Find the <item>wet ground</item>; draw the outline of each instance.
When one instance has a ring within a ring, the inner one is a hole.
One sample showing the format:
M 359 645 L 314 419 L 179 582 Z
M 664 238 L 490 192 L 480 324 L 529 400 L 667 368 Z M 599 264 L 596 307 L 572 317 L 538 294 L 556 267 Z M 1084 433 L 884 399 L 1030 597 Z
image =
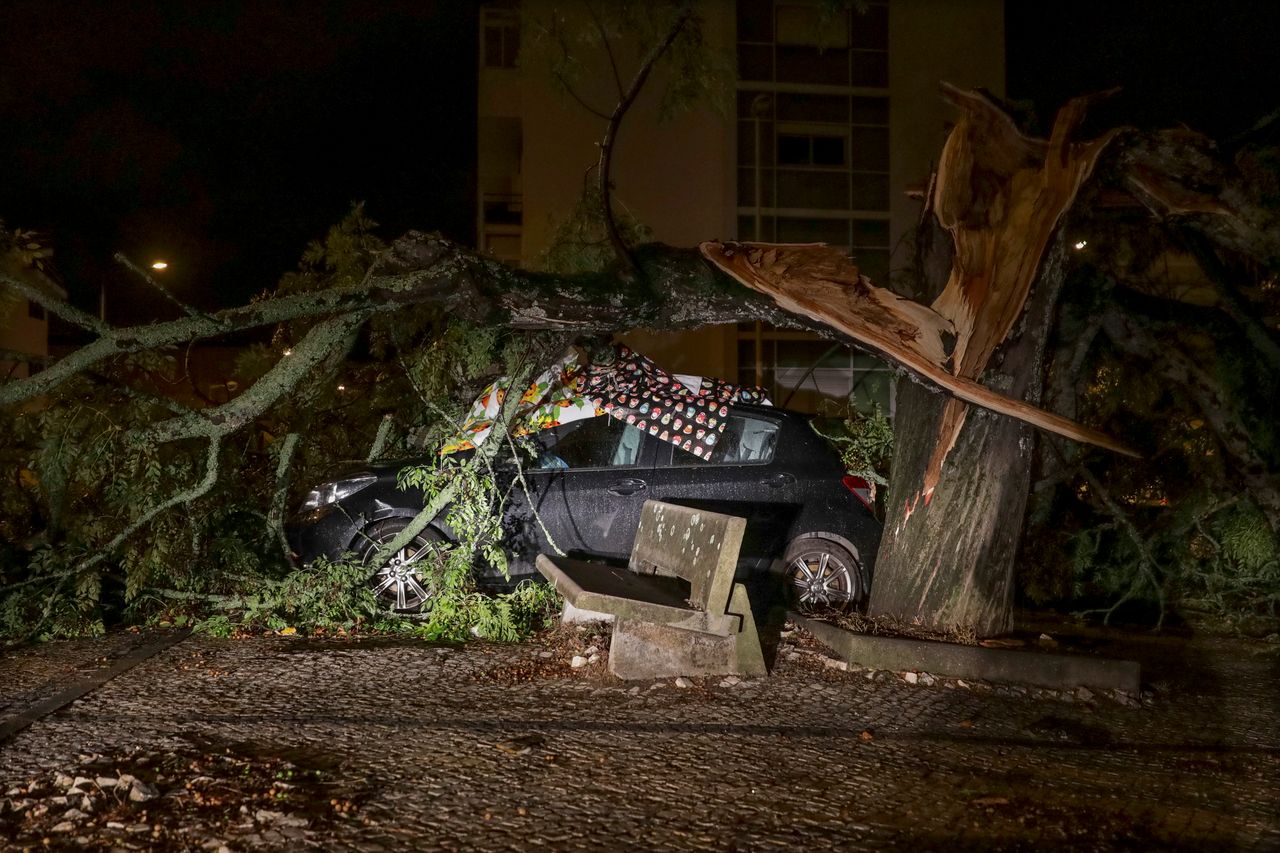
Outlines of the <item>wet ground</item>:
M 102 849 L 526 849 L 530 848 L 789 849 L 1280 849 L 1280 646 L 1258 642 L 1135 637 L 1099 643 L 1142 660 L 1148 686 L 1138 701 L 977 684 L 837 668 L 799 634 L 785 641 L 773 674 L 764 680 L 621 683 L 605 673 L 602 643 L 591 635 L 571 633 L 523 646 L 440 647 L 404 642 L 315 642 L 283 636 L 245 640 L 186 639 L 37 722 L 0 747 L 0 849 L 94 847 Z M 117 634 L 102 641 L 51 644 L 0 657 L 0 718 L 30 707 L 75 673 L 106 665 L 145 638 Z M 597 662 L 573 670 L 570 660 L 595 651 Z

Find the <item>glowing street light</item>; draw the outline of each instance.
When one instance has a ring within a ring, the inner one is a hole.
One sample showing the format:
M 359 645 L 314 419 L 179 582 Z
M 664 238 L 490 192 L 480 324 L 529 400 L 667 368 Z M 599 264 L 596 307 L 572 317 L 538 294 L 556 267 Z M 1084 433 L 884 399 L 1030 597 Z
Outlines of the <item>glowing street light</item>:
M 1087 240 L 1082 239 L 1077 241 L 1073 245 L 1074 249 L 1078 251 L 1082 250 L 1088 245 Z
M 161 260 L 155 260 L 151 265 L 152 269 L 159 271 L 167 269 L 169 265 L 167 261 Z

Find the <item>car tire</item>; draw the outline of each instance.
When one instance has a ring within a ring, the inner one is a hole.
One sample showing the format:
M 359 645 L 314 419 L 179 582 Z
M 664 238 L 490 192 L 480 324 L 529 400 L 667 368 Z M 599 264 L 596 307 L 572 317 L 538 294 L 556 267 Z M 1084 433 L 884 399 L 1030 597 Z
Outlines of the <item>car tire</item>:
M 844 610 L 860 608 L 865 604 L 869 587 L 864 569 L 857 557 L 847 548 L 832 540 L 816 536 L 805 536 L 792 541 L 783 557 L 783 571 L 789 595 L 794 606 L 801 611 L 814 611 L 828 609 Z
M 427 527 L 398 552 L 369 578 L 370 587 L 381 604 L 391 611 L 398 613 L 417 613 L 427 609 L 434 595 L 436 559 L 439 545 L 448 540 L 437 530 Z M 391 518 L 373 524 L 363 531 L 355 549 L 363 564 L 371 563 L 380 548 L 392 540 L 410 524 L 410 518 Z

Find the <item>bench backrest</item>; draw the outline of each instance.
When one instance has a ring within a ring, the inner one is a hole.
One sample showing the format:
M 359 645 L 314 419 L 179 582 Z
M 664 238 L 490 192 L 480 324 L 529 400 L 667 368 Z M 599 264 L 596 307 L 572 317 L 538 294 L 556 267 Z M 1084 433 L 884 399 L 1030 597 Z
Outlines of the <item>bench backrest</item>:
M 633 572 L 679 577 L 690 583 L 690 603 L 708 613 L 724 613 L 727 608 L 746 522 L 743 518 L 649 500 L 644 505 L 629 564 Z

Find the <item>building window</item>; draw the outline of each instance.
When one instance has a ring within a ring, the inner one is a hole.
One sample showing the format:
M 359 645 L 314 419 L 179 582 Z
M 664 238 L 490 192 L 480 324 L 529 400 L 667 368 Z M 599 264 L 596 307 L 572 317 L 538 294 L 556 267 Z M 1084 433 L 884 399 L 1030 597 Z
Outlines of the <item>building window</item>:
M 831 407 L 841 408 L 846 402 L 858 410 L 868 414 L 878 407 L 888 415 L 892 415 L 895 404 L 893 369 L 886 363 L 846 346 L 835 345 L 829 340 L 814 338 L 804 333 L 765 327 L 758 331 L 749 324 L 740 324 L 738 336 L 738 366 L 739 382 L 747 386 L 760 384 L 768 390 L 775 405 L 803 411 L 818 411 Z
M 806 133 L 788 133 L 780 132 L 777 141 L 777 165 L 829 167 L 839 168 L 846 165 L 846 136 L 836 134 Z
M 787 2 L 771 3 L 767 0 L 738 0 L 738 67 L 740 80 L 814 85 L 883 88 L 888 87 L 888 9 L 886 3 L 875 0 L 859 3 L 851 10 L 834 10 L 835 3 Z
M 46 313 L 44 308 L 39 304 L 33 301 L 28 301 L 28 316 L 33 319 L 42 321 L 46 319 Z
M 502 3 L 489 3 L 481 9 L 482 61 L 485 68 L 516 68 L 519 47 L 520 24 L 518 8 L 514 4 Z
M 817 5 L 779 4 L 776 8 L 776 40 L 779 45 L 815 47 L 821 49 L 845 49 L 849 47 L 849 16 L 846 10 L 834 10 L 825 14 Z

